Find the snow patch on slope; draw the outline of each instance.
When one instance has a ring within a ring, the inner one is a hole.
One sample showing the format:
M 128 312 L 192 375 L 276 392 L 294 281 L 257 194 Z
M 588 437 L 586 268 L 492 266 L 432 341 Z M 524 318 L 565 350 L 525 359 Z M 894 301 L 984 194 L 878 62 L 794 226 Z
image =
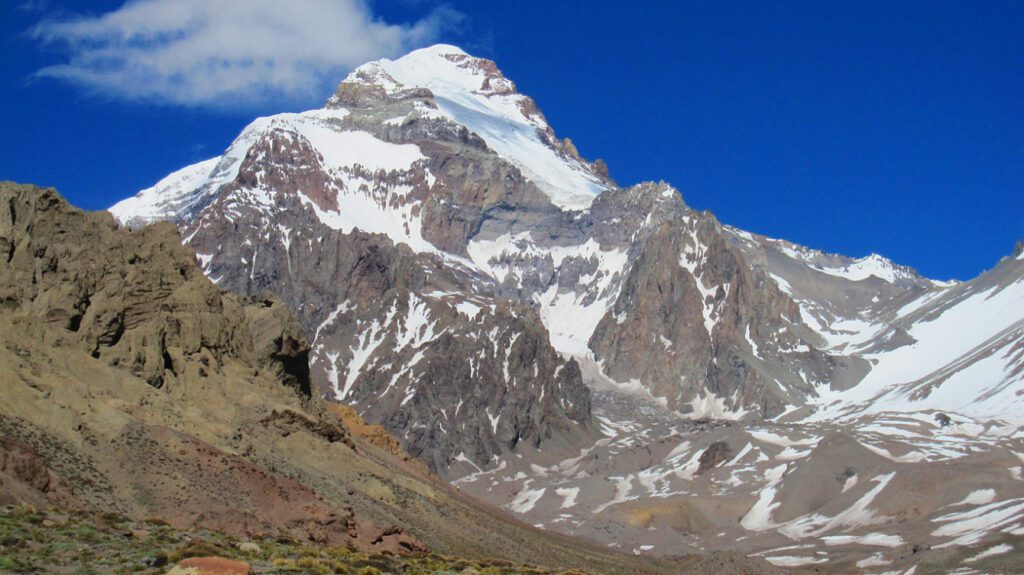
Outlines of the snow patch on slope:
M 326 167 L 336 169 L 358 165 L 368 170 L 401 171 L 408 170 L 415 161 L 426 159 L 417 145 L 410 144 L 394 144 L 382 141 L 368 133 L 359 131 L 339 131 L 314 122 L 299 121 L 295 123 L 295 127 L 323 156 Z
M 888 259 L 876 254 L 872 254 L 863 258 L 858 259 L 845 266 L 837 266 L 811 265 L 811 268 L 826 274 L 852 281 L 862 281 L 871 277 L 875 277 L 890 283 L 895 283 L 902 279 L 914 279 L 911 275 Z
M 537 246 L 529 233 L 504 234 L 492 240 L 473 239 L 468 245 L 467 250 L 473 265 L 499 283 L 512 283 L 521 287 L 524 273 L 532 272 L 539 260 L 551 259 L 552 269 L 557 270 L 568 260 L 578 260 L 594 266 L 594 272 L 579 277 L 573 289 L 560 285 L 556 274 L 546 291 L 534 295 L 534 301 L 539 305 L 541 318 L 549 332 L 552 345 L 559 352 L 572 355 L 586 355 L 589 351 L 588 342 L 597 326 L 614 302 L 615 294 L 611 288 L 614 279 L 622 274 L 628 265 L 628 252 L 622 249 L 605 250 L 592 238 L 581 244 L 565 246 Z
M 145 189 L 113 206 L 110 211 L 120 223 L 130 225 L 143 225 L 159 220 L 164 214 L 185 212 L 201 198 L 197 194 L 200 187 L 209 182 L 211 173 L 220 161 L 220 156 L 183 168 L 163 178 L 153 186 Z
M 305 121 L 316 120 L 323 122 L 343 118 L 349 114 L 345 109 L 319 109 L 296 114 L 288 113 L 258 118 L 251 122 L 229 146 L 221 156 L 186 167 L 167 176 L 154 185 L 112 206 L 109 210 L 122 225 L 140 226 L 161 220 L 174 219 L 187 214 L 202 204 L 203 200 L 215 194 L 219 187 L 234 180 L 244 159 L 253 145 L 270 130 L 282 126 L 291 126 L 297 120 Z
M 968 413 L 972 416 L 1022 422 L 1022 397 L 1018 394 L 1024 377 L 1008 373 L 1006 360 L 1017 340 L 1024 335 L 1024 318 L 1008 311 L 1024 309 L 1024 279 L 1007 286 L 974 293 L 947 307 L 940 307 L 908 327 L 906 331 L 913 342 L 897 348 L 864 355 L 873 363 L 871 371 L 860 383 L 846 391 L 834 391 L 821 387 L 819 404 L 826 407 L 811 420 L 825 420 L 854 413 L 890 411 L 899 412 L 934 409 Z M 995 347 L 994 353 L 986 350 Z

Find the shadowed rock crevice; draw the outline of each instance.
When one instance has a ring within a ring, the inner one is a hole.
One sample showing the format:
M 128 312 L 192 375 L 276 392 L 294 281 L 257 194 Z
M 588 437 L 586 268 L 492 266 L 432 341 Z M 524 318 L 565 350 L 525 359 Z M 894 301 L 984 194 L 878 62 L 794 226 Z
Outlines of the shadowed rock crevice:
M 699 465 L 695 475 L 701 475 L 726 462 L 733 454 L 732 448 L 725 442 L 719 441 L 711 444 L 701 453 L 699 460 Z

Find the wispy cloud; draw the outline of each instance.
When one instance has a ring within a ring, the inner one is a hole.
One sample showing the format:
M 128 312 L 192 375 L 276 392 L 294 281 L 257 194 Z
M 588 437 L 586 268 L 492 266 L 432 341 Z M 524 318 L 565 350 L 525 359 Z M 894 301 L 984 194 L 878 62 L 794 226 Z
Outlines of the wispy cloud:
M 33 12 L 45 10 L 47 7 L 45 0 L 26 0 L 18 4 L 18 9 L 25 12 Z
M 359 0 L 135 0 L 101 16 L 43 21 L 31 33 L 38 40 L 67 48 L 67 62 L 39 70 L 37 75 L 69 81 L 96 93 L 121 98 L 187 105 L 230 108 L 282 101 L 304 101 L 321 96 L 328 85 L 339 80 L 349 69 L 374 58 L 394 56 L 435 40 L 442 30 L 460 18 L 459 13 L 440 7 L 416 22 L 400 25 L 388 24 L 375 17 L 367 3 Z

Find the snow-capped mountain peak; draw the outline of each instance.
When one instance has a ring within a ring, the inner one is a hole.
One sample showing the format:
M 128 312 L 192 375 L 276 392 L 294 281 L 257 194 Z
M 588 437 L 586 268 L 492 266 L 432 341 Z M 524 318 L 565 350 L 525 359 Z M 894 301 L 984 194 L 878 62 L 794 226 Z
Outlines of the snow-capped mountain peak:
M 439 44 L 426 48 L 416 50 L 396 60 L 382 59 L 365 64 L 355 69 L 344 81 L 352 83 L 367 83 L 382 87 L 391 95 L 411 88 L 428 88 L 443 93 L 456 91 L 490 93 L 515 93 L 515 86 L 500 73 L 491 61 L 473 57 L 457 47 L 444 44 Z
M 493 61 L 474 57 L 455 46 L 440 44 L 412 52 L 395 60 L 382 59 L 359 66 L 340 84 L 380 87 L 392 98 L 417 88 L 431 91 L 436 108 L 417 106 L 415 113 L 421 118 L 432 118 L 455 123 L 480 136 L 491 150 L 513 165 L 560 209 L 579 210 L 587 208 L 598 194 L 614 185 L 597 166 L 582 159 L 568 140 L 559 140 L 532 99 L 517 92 L 515 84 L 504 76 Z M 227 149 L 222 157 L 204 161 L 174 172 L 155 184 L 110 209 L 123 224 L 142 225 L 161 219 L 179 220 L 202 206 L 223 185 L 237 177 L 239 167 L 255 143 L 285 124 L 308 136 L 306 127 L 312 126 L 319 137 L 310 140 L 317 152 L 326 157 L 336 148 L 352 149 L 349 143 L 358 127 L 337 125 L 349 112 L 336 95 L 329 99 L 325 108 L 296 114 L 280 114 L 254 120 Z M 386 120 L 385 124 L 394 125 L 405 120 L 405 115 Z M 377 142 L 379 134 L 372 137 L 378 148 L 387 146 L 387 142 Z M 411 226 L 408 216 L 398 223 L 404 228 Z
M 489 147 L 516 166 L 561 208 L 573 210 L 585 209 L 601 191 L 610 187 L 606 177 L 598 173 L 594 166 L 580 158 L 572 146 L 556 138 L 553 131 L 531 98 L 518 93 L 514 83 L 504 76 L 493 61 L 471 56 L 455 46 L 440 44 L 412 52 L 396 60 L 381 59 L 361 66 L 352 72 L 343 83 L 366 84 L 382 87 L 390 96 L 418 88 L 428 89 L 433 95 L 439 111 L 445 118 L 464 126 L 484 139 Z

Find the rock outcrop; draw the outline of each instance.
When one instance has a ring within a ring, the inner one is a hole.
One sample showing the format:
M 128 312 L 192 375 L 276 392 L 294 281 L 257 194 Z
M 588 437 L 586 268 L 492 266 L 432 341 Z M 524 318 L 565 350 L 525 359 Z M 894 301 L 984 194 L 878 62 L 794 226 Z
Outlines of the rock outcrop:
M 797 304 L 777 287 L 764 272 L 749 266 L 738 249 L 730 244 L 719 223 L 711 214 L 690 212 L 680 218 L 660 224 L 642 246 L 609 313 L 598 323 L 589 345 L 609 376 L 618 381 L 640 380 L 653 396 L 664 399 L 670 408 L 701 417 L 737 418 L 751 412 L 770 419 L 814 392 L 814 383 L 832 380 L 836 368 L 834 359 L 813 347 L 801 334 L 806 333 Z
M 134 231 L 120 229 L 107 213 L 86 213 L 69 206 L 54 190 L 0 183 L 0 239 L 15 247 L 0 268 L 5 350 L 20 359 L 6 365 L 5 388 L 23 382 L 43 396 L 13 386 L 5 390 L 9 409 L 0 414 L 5 430 L 4 473 L 27 501 L 42 498 L 51 504 L 89 509 L 100 505 L 128 514 L 159 517 L 181 526 L 199 525 L 234 533 L 272 532 L 338 544 L 358 540 L 359 524 L 350 508 L 321 502 L 311 489 L 215 446 L 218 430 L 211 421 L 205 435 L 161 419 L 174 420 L 173 411 L 158 418 L 145 412 L 155 397 L 135 388 L 123 395 L 114 391 L 131 380 L 143 381 L 160 398 L 210 402 L 209 407 L 222 407 L 224 420 L 253 415 L 237 413 L 241 403 L 224 404 L 227 381 L 239 381 L 244 386 L 276 388 L 279 399 L 299 410 L 311 405 L 307 343 L 297 322 L 284 305 L 269 297 L 256 299 L 221 292 L 200 272 L 190 249 L 182 245 L 174 225 L 159 224 Z M 51 421 L 37 416 L 34 409 L 44 412 L 71 408 L 73 417 Z M 334 425 L 332 440 L 349 440 L 345 428 Z M 135 409 L 117 409 L 134 398 Z M 81 477 L 84 469 L 96 475 L 85 482 Z M 46 400 L 53 395 L 59 398 L 55 405 Z M 109 380 L 109 387 L 92 380 Z
M 169 224 L 158 224 L 130 232 L 119 229 L 108 213 L 84 213 L 67 205 L 54 191 L 5 184 L 2 189 L 3 217 L 0 221 L 0 240 L 11 247 L 0 277 L 0 299 L 5 309 L 43 320 L 46 325 L 68 331 L 92 357 L 125 369 L 155 387 L 172 388 L 222 373 L 224 361 L 243 361 L 259 367 L 308 398 L 311 392 L 308 359 L 309 348 L 301 329 L 287 307 L 269 295 L 256 299 L 223 293 L 203 276 L 190 249 L 182 248 L 177 228 Z

